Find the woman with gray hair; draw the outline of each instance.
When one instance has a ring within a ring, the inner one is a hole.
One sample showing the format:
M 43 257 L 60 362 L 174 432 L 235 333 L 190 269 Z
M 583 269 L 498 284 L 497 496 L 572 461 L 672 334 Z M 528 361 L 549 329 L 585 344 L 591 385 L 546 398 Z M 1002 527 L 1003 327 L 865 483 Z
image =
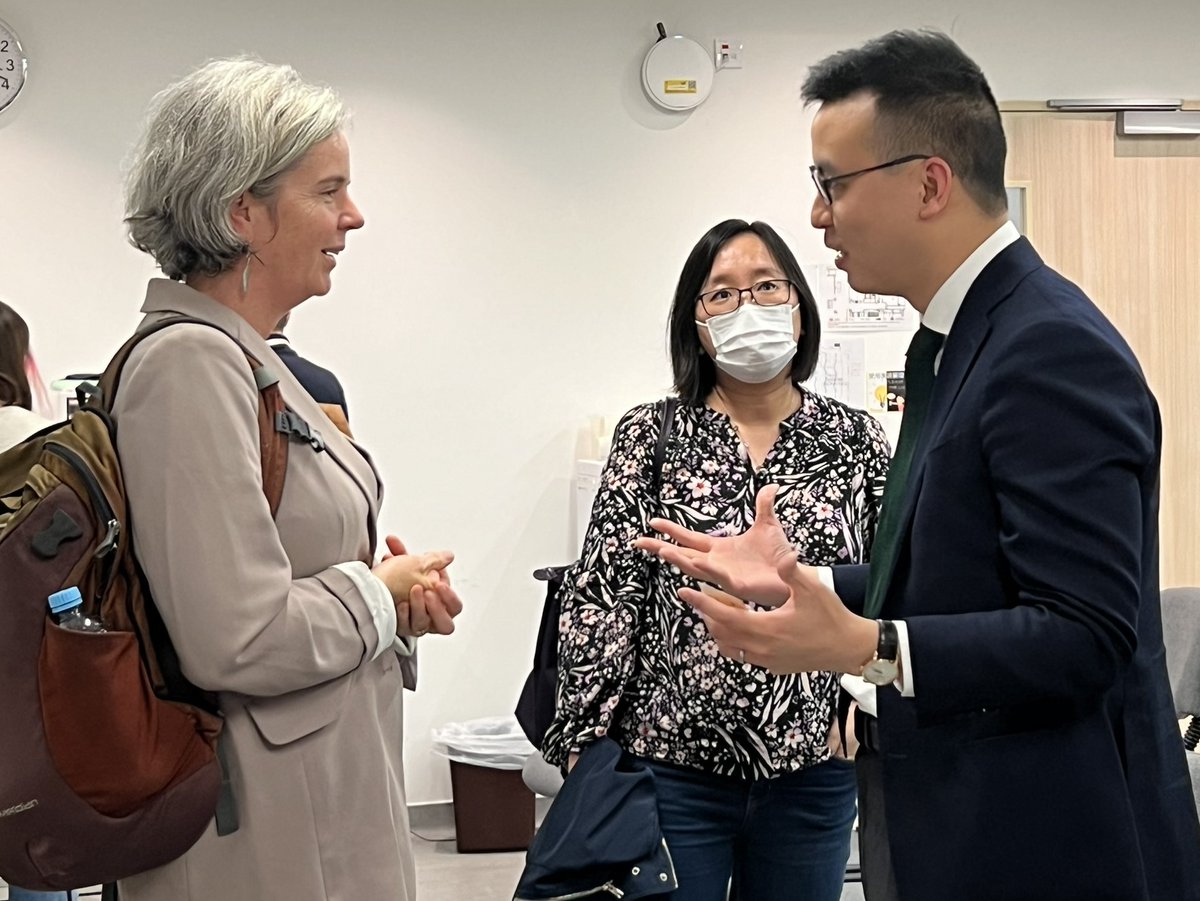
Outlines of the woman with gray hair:
M 132 244 L 153 256 L 167 277 L 149 283 L 143 327 L 175 315 L 203 321 L 164 328 L 139 343 L 126 364 L 113 409 L 130 506 L 133 540 L 153 597 L 188 681 L 218 697 L 228 768 L 240 824 L 232 834 L 218 834 L 215 822 L 181 859 L 120 882 L 121 901 L 176 901 L 272 897 L 296 901 L 415 897 L 402 762 L 402 686 L 412 686 L 415 638 L 429 631 L 448 634 L 461 605 L 445 574 L 452 553 L 409 554 L 395 535 L 386 539 L 390 553 L 374 565 L 380 483 L 367 455 L 335 428 L 268 347 L 265 338 L 283 315 L 308 298 L 328 293 L 338 255 L 365 221 L 349 195 L 350 173 L 343 104 L 331 90 L 304 83 L 291 68 L 244 59 L 210 62 L 155 97 L 127 179 L 127 221 Z M 264 494 L 258 423 L 259 391 L 242 347 L 278 376 L 292 434 L 284 492 L 274 517 Z

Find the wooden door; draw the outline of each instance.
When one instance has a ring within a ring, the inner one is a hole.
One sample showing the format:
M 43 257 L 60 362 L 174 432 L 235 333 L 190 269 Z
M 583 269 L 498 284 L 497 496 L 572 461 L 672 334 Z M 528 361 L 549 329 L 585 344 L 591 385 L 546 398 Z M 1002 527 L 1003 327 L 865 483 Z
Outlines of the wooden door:
M 1011 184 L 1025 186 L 1025 231 L 1047 263 L 1081 286 L 1122 332 L 1138 356 L 1160 406 L 1164 427 L 1163 468 L 1161 491 L 1161 580 L 1163 587 L 1200 584 L 1200 426 L 1198 422 L 1200 350 L 1200 137 L 1128 138 L 1116 134 L 1114 114 L 1067 114 L 1043 112 L 1005 112 L 1003 116 L 1009 144 L 1007 176 Z

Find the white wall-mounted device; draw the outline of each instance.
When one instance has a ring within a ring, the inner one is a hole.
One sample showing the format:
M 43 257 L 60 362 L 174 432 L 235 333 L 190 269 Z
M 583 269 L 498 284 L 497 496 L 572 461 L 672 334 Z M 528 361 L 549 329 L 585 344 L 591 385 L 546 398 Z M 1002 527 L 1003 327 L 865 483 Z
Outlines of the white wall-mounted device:
M 667 36 L 662 23 L 658 23 L 659 38 L 646 55 L 642 69 L 643 87 L 648 97 L 660 108 L 672 111 L 684 111 L 692 109 L 704 101 L 711 91 L 715 72 L 713 56 L 696 41 L 681 35 Z

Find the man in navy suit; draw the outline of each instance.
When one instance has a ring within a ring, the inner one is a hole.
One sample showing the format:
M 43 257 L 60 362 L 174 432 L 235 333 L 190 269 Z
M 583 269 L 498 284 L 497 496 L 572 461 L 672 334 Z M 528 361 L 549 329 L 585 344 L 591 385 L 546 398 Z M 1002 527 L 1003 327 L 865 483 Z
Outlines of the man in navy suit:
M 804 84 L 805 101 L 821 104 L 812 125 L 814 201 L 812 219 L 856 291 L 905 296 L 923 320 L 908 356 L 909 398 L 870 565 L 817 570 L 799 565 L 772 512 L 773 487 L 762 489 L 755 525 L 741 536 L 715 539 L 654 519 L 677 546 L 644 537 L 637 543 L 718 589 L 680 592 L 702 615 L 724 654 L 780 672 L 839 670 L 861 709 L 856 716 L 864 881 L 868 899 L 922 901 L 1041 898 L 1134 901 L 1200 899 L 1200 832 L 1164 663 L 1158 584 L 1158 496 L 1161 426 L 1156 403 L 1130 347 L 1080 289 L 1049 268 L 1007 219 L 1004 183 L 1005 140 L 995 99 L 980 69 L 944 34 L 895 32 L 817 63 Z M 766 611 L 746 607 L 727 595 L 777 607 Z
M 318 403 L 329 418 L 340 430 L 349 435 L 348 408 L 343 387 L 333 372 L 320 366 L 301 356 L 293 349 L 284 331 L 290 318 L 289 313 L 280 320 L 267 340 L 268 344 L 301 385 Z

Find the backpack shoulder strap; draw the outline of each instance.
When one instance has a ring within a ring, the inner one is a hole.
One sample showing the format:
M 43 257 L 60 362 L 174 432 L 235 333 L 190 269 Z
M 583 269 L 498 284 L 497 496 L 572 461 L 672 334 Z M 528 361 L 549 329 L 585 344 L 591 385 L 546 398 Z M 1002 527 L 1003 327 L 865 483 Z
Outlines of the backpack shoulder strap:
M 289 449 L 289 433 L 280 427 L 280 414 L 288 412 L 279 388 L 279 376 L 258 360 L 240 341 L 216 324 L 192 317 L 178 316 L 160 320 L 135 333 L 118 350 L 99 379 L 99 388 L 90 401 L 91 405 L 106 415 L 111 412 L 125 364 L 135 348 L 147 337 L 171 326 L 191 324 L 212 328 L 224 334 L 241 349 L 252 372 L 259 395 L 258 420 L 264 496 L 268 501 L 272 517 L 276 516 L 282 496 L 286 474 Z

